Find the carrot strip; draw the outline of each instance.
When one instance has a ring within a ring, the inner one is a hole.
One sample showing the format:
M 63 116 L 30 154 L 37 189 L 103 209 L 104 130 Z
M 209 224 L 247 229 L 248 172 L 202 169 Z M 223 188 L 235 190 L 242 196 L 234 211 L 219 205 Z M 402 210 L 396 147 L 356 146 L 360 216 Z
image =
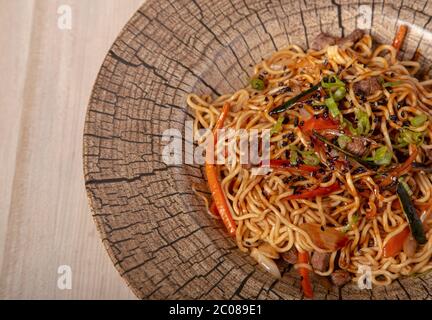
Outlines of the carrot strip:
M 404 242 L 407 239 L 411 232 L 409 226 L 408 226 L 400 232 L 392 237 L 386 244 L 383 248 L 383 257 L 385 258 L 389 257 L 393 257 L 402 251 Z M 416 206 L 422 210 L 430 210 L 432 206 L 432 198 L 427 203 L 418 205 Z M 400 201 L 394 201 L 392 204 L 392 208 L 401 209 Z M 397 203 L 397 205 L 393 206 L 393 203 Z
M 302 132 L 308 135 L 312 133 L 313 130 L 336 129 L 340 127 L 339 123 L 333 120 L 334 119 L 319 117 L 318 119 L 314 117 L 310 119 L 305 121 L 304 124 L 299 126 Z
M 217 121 L 213 130 L 213 134 L 217 133 L 216 132 L 216 130 L 222 129 L 226 118 L 228 115 L 230 109 L 230 105 L 229 103 L 225 103 L 223 107 L 220 115 Z M 215 141 L 216 143 L 216 139 L 215 137 Z
M 408 30 L 408 27 L 405 25 L 401 25 L 398 30 L 394 39 L 392 46 L 398 51 L 400 50 L 402 46 L 406 35 Z
M 213 200 L 221 218 L 228 231 L 231 236 L 234 236 L 236 232 L 236 226 L 235 222 L 232 217 L 230 210 L 221 185 L 218 178 L 218 172 L 216 166 L 210 157 L 213 153 L 211 149 L 213 146 L 213 149 L 216 144 L 216 136 L 217 130 L 221 129 L 228 114 L 230 107 L 229 103 L 225 103 L 223 107 L 222 111 L 217 121 L 213 131 L 214 139 L 214 146 L 210 142 L 207 146 L 205 169 L 207 177 L 209 188 L 211 192 Z
M 399 253 L 403 249 L 403 245 L 406 239 L 409 235 L 410 234 L 410 230 L 408 226 L 405 228 L 400 232 L 392 237 L 386 244 L 383 248 L 383 256 L 384 258 L 393 257 Z
M 308 298 L 313 298 L 313 291 L 309 276 L 309 270 L 306 268 L 301 268 L 301 266 L 298 270 L 301 277 L 301 283 L 304 295 Z M 301 263 L 309 263 L 309 256 L 308 252 L 299 252 L 298 255 L 298 262 Z

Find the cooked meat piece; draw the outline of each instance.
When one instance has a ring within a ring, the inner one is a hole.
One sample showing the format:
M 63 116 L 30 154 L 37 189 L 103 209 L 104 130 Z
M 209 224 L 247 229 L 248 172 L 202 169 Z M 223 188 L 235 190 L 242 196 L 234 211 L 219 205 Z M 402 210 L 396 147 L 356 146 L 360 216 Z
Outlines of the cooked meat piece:
M 345 37 L 341 38 L 332 36 L 326 33 L 321 33 L 313 40 L 311 45 L 310 48 L 317 51 L 321 50 L 328 46 L 337 44 L 341 46 L 346 44 L 349 43 L 353 44 L 360 40 L 363 36 L 364 35 L 364 31 L 359 29 L 355 29 L 352 33 Z
M 345 148 L 347 151 L 353 154 L 358 156 L 362 156 L 366 154 L 368 152 L 368 148 L 370 147 L 368 140 L 361 137 L 351 137 L 352 141 L 348 143 L 347 144 Z
M 325 33 L 320 33 L 312 42 L 310 48 L 314 50 L 319 51 L 330 45 L 335 45 L 338 38 L 336 37 L 334 37 Z
M 314 252 L 311 259 L 311 264 L 314 270 L 320 271 L 323 272 L 328 270 L 329 263 L 330 257 L 330 253 L 326 253 Z
M 365 137 L 357 137 L 353 136 L 350 137 L 352 141 L 348 143 L 344 149 L 357 156 L 362 156 L 366 154 L 372 145 L 376 145 L 375 141 Z M 323 136 L 332 141 L 335 137 L 338 137 L 344 133 L 334 129 L 327 129 L 320 132 Z M 334 156 L 338 154 L 336 150 L 333 149 L 330 153 L 330 156 Z
M 289 263 L 290 264 L 296 264 L 297 262 L 298 256 L 298 252 L 296 248 L 294 247 L 291 248 L 291 249 L 284 253 L 282 255 L 283 260 Z
M 382 87 L 378 80 L 378 77 L 370 77 L 365 79 L 358 82 L 354 83 L 353 88 L 354 92 L 358 95 L 368 96 L 376 92 L 377 91 L 382 89 Z
M 351 278 L 350 273 L 344 270 L 335 270 L 331 275 L 331 279 L 334 285 L 340 287 L 351 281 Z
M 337 44 L 341 46 L 346 44 L 349 43 L 354 44 L 360 40 L 363 36 L 364 35 L 364 31 L 360 29 L 355 29 L 354 31 L 347 36 L 342 38 L 337 41 Z

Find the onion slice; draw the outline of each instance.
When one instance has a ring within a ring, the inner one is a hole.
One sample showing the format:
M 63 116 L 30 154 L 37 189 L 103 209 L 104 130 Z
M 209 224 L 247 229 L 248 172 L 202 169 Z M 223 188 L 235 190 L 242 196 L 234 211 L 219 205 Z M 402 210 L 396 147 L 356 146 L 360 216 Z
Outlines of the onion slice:
M 262 267 L 273 276 L 278 279 L 282 278 L 281 277 L 281 274 L 274 260 L 271 259 L 266 256 L 260 251 L 256 248 L 251 249 L 251 257 L 255 259 L 261 267 Z
M 278 259 L 280 258 L 279 254 L 268 242 L 261 244 L 258 248 L 258 250 L 266 256 L 271 259 Z
M 342 232 L 332 227 L 323 227 L 319 224 L 311 223 L 304 223 L 299 227 L 303 230 L 310 236 L 314 244 L 320 248 L 326 250 L 335 251 L 343 247 L 347 244 L 348 240 L 347 236 Z
M 406 255 L 410 258 L 414 256 L 417 248 L 417 243 L 413 236 L 411 235 L 409 235 L 405 240 L 403 244 L 403 250 Z

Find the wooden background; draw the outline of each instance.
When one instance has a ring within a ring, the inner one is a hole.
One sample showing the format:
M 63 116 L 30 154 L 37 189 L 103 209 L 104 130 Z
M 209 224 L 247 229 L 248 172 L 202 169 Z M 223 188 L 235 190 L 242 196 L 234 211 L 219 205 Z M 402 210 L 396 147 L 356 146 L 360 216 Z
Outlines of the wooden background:
M 82 138 L 84 119 L 90 93 L 97 73 L 106 53 L 123 26 L 144 1 L 138 0 L 0 0 L 0 47 L 2 52 L 0 60 L 0 268 L 0 298 L 5 299 L 70 299 L 134 299 L 133 295 L 115 269 L 102 245 L 90 214 L 84 187 L 82 168 Z M 72 269 L 72 290 L 60 290 L 57 286 L 57 270 L 60 265 L 69 265 Z M 58 16 L 57 10 L 60 5 L 70 5 L 72 9 L 72 30 L 60 30 L 57 25 Z

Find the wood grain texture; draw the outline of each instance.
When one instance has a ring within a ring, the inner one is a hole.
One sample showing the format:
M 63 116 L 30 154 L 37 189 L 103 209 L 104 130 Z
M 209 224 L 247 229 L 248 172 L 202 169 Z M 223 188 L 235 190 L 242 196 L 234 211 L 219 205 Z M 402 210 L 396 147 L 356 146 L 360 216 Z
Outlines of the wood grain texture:
M 140 0 L 61 0 L 0 0 L 0 45 L 2 49 L 0 96 L 0 215 L 0 298 L 11 299 L 40 299 L 44 298 L 61 299 L 130 299 L 134 297 L 111 263 L 101 243 L 89 211 L 82 171 L 82 133 L 86 109 L 91 89 L 104 56 L 122 27 L 144 1 Z M 58 290 L 57 285 L 57 269 L 59 265 L 69 265 L 72 269 L 72 290 Z M 60 5 L 70 5 L 72 9 L 72 30 L 60 30 L 57 26 L 57 10 Z
M 161 161 L 161 135 L 165 129 L 172 128 L 183 130 L 184 121 L 191 119 L 190 110 L 186 110 L 185 95 L 190 92 L 215 95 L 233 91 L 244 86 L 251 71 L 249 64 L 255 64 L 263 57 L 291 42 L 307 48 L 313 36 L 324 30 L 336 35 L 347 34 L 359 25 L 359 3 L 338 0 L 302 1 L 223 0 L 219 1 L 197 0 L 163 0 L 147 2 L 133 17 L 114 44 L 104 62 L 94 88 L 85 124 L 84 145 L 85 180 L 95 219 L 114 264 L 139 298 L 202 299 L 212 298 L 235 299 L 302 299 L 298 275 L 287 267 L 281 281 L 276 281 L 256 267 L 252 259 L 240 252 L 233 241 L 227 238 L 224 229 L 205 215 L 203 205 L 191 191 L 191 183 L 203 183 L 202 169 L 198 166 L 168 166 Z M 403 51 L 409 53 L 418 47 L 426 57 L 430 55 L 430 33 L 424 33 L 422 29 L 431 30 L 432 7 L 429 2 L 361 1 L 371 12 L 372 34 L 380 41 L 391 42 L 399 19 L 420 27 L 412 29 Z M 402 279 L 385 288 L 376 288 L 372 291 L 360 290 L 353 285 L 329 292 L 318 286 L 315 291 L 317 299 L 431 299 L 432 279 L 430 274 L 419 278 Z

